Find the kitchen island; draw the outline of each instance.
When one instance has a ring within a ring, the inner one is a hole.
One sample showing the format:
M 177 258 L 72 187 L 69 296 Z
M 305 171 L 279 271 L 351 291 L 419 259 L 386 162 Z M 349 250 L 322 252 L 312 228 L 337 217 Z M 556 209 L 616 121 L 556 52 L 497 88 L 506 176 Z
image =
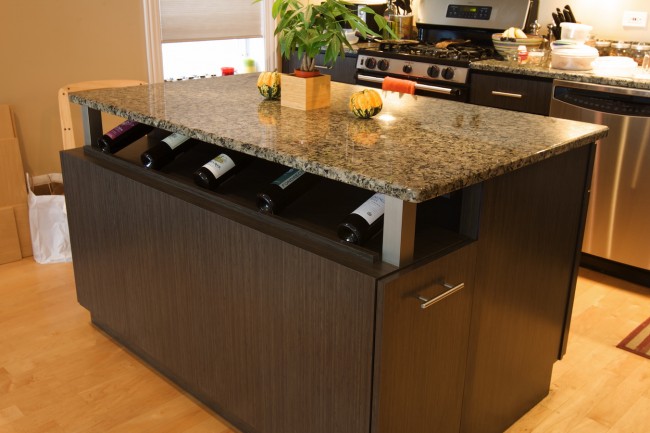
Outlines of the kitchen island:
M 87 146 L 62 154 L 78 300 L 91 312 L 92 322 L 246 433 L 416 432 L 500 432 L 547 394 L 552 366 L 565 350 L 595 142 L 606 134 L 605 127 L 415 96 L 383 93 L 384 110 L 370 121 L 353 117 L 346 101 L 357 86 L 333 83 L 331 108 L 307 112 L 280 107 L 279 102 L 262 100 L 255 86 L 256 76 L 246 75 L 72 94 L 71 99 L 85 107 Z M 255 208 L 254 192 L 288 167 L 298 168 L 322 177 L 322 181 L 277 216 L 261 214 Z M 384 233 L 362 246 L 347 245 L 336 238 L 336 224 L 375 191 L 387 194 Z M 214 145 L 255 156 L 254 162 L 215 193 L 194 186 L 188 173 L 205 162 L 201 159 Z M 100 110 L 155 126 L 159 130 L 115 155 L 104 155 L 90 146 L 101 132 Z M 138 155 L 164 132 L 180 132 L 203 142 L 159 172 L 138 165 Z

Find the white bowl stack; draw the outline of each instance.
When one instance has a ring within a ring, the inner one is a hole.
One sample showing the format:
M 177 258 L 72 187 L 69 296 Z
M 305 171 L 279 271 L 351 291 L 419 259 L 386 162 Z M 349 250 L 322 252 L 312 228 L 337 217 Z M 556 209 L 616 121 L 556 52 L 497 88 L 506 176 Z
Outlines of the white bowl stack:
M 551 46 L 551 67 L 556 69 L 586 71 L 592 69 L 592 62 L 598 58 L 598 52 L 596 48 L 585 45 L 585 43 L 589 38 L 592 27 L 588 25 L 576 23 L 564 22 L 560 24 L 561 28 L 561 39 L 555 42 Z

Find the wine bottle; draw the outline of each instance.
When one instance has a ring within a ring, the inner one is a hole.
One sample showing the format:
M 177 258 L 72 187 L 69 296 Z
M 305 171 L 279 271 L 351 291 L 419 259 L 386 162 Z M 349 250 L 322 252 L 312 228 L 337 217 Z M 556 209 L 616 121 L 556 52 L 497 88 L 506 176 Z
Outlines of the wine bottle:
M 233 152 L 223 153 L 216 156 L 194 172 L 193 177 L 196 184 L 204 188 L 212 190 L 216 190 L 218 186 L 233 176 L 253 160 L 250 156 Z
M 257 194 L 257 205 L 259 210 L 263 212 L 272 214 L 280 212 L 288 205 L 304 193 L 315 184 L 319 180 L 318 176 L 310 174 L 298 169 L 291 168 L 264 188 L 261 192 Z
M 356 244 L 362 244 L 371 238 L 383 228 L 383 220 L 385 205 L 385 198 L 383 194 L 376 193 L 360 206 L 347 216 L 339 225 L 337 231 L 339 238 L 345 241 Z
M 98 148 L 105 153 L 112 154 L 117 152 L 145 135 L 151 131 L 154 127 L 130 120 L 127 120 L 109 131 L 97 140 Z
M 154 169 L 158 169 L 170 162 L 178 155 L 192 146 L 195 142 L 188 137 L 179 133 L 173 133 L 165 138 L 155 145 L 141 154 L 141 160 L 145 167 Z

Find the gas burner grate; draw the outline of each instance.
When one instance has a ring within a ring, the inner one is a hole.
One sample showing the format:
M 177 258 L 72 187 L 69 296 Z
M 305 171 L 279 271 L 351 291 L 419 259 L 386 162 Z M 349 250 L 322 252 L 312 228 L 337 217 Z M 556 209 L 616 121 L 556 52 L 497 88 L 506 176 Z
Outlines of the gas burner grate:
M 421 44 L 409 45 L 405 44 L 401 45 L 394 45 L 381 47 L 381 51 L 385 53 L 387 52 L 392 53 L 429 58 L 439 59 L 458 60 L 468 62 L 479 60 L 491 59 L 495 57 L 495 53 L 493 48 L 476 45 L 471 43 L 451 45 L 445 48 L 436 47 L 435 44 L 419 43 Z

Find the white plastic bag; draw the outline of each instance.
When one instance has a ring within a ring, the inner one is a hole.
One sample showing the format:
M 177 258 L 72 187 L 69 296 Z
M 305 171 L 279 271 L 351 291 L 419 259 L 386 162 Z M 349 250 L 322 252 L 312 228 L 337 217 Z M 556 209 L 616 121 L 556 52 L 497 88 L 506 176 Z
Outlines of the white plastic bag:
M 41 264 L 64 262 L 72 261 L 70 246 L 66 207 L 64 195 L 53 190 L 53 185 L 63 185 L 63 179 L 60 173 L 31 177 L 27 173 L 29 219 L 32 242 L 33 254 L 35 261 Z M 35 194 L 35 190 L 43 191 Z

